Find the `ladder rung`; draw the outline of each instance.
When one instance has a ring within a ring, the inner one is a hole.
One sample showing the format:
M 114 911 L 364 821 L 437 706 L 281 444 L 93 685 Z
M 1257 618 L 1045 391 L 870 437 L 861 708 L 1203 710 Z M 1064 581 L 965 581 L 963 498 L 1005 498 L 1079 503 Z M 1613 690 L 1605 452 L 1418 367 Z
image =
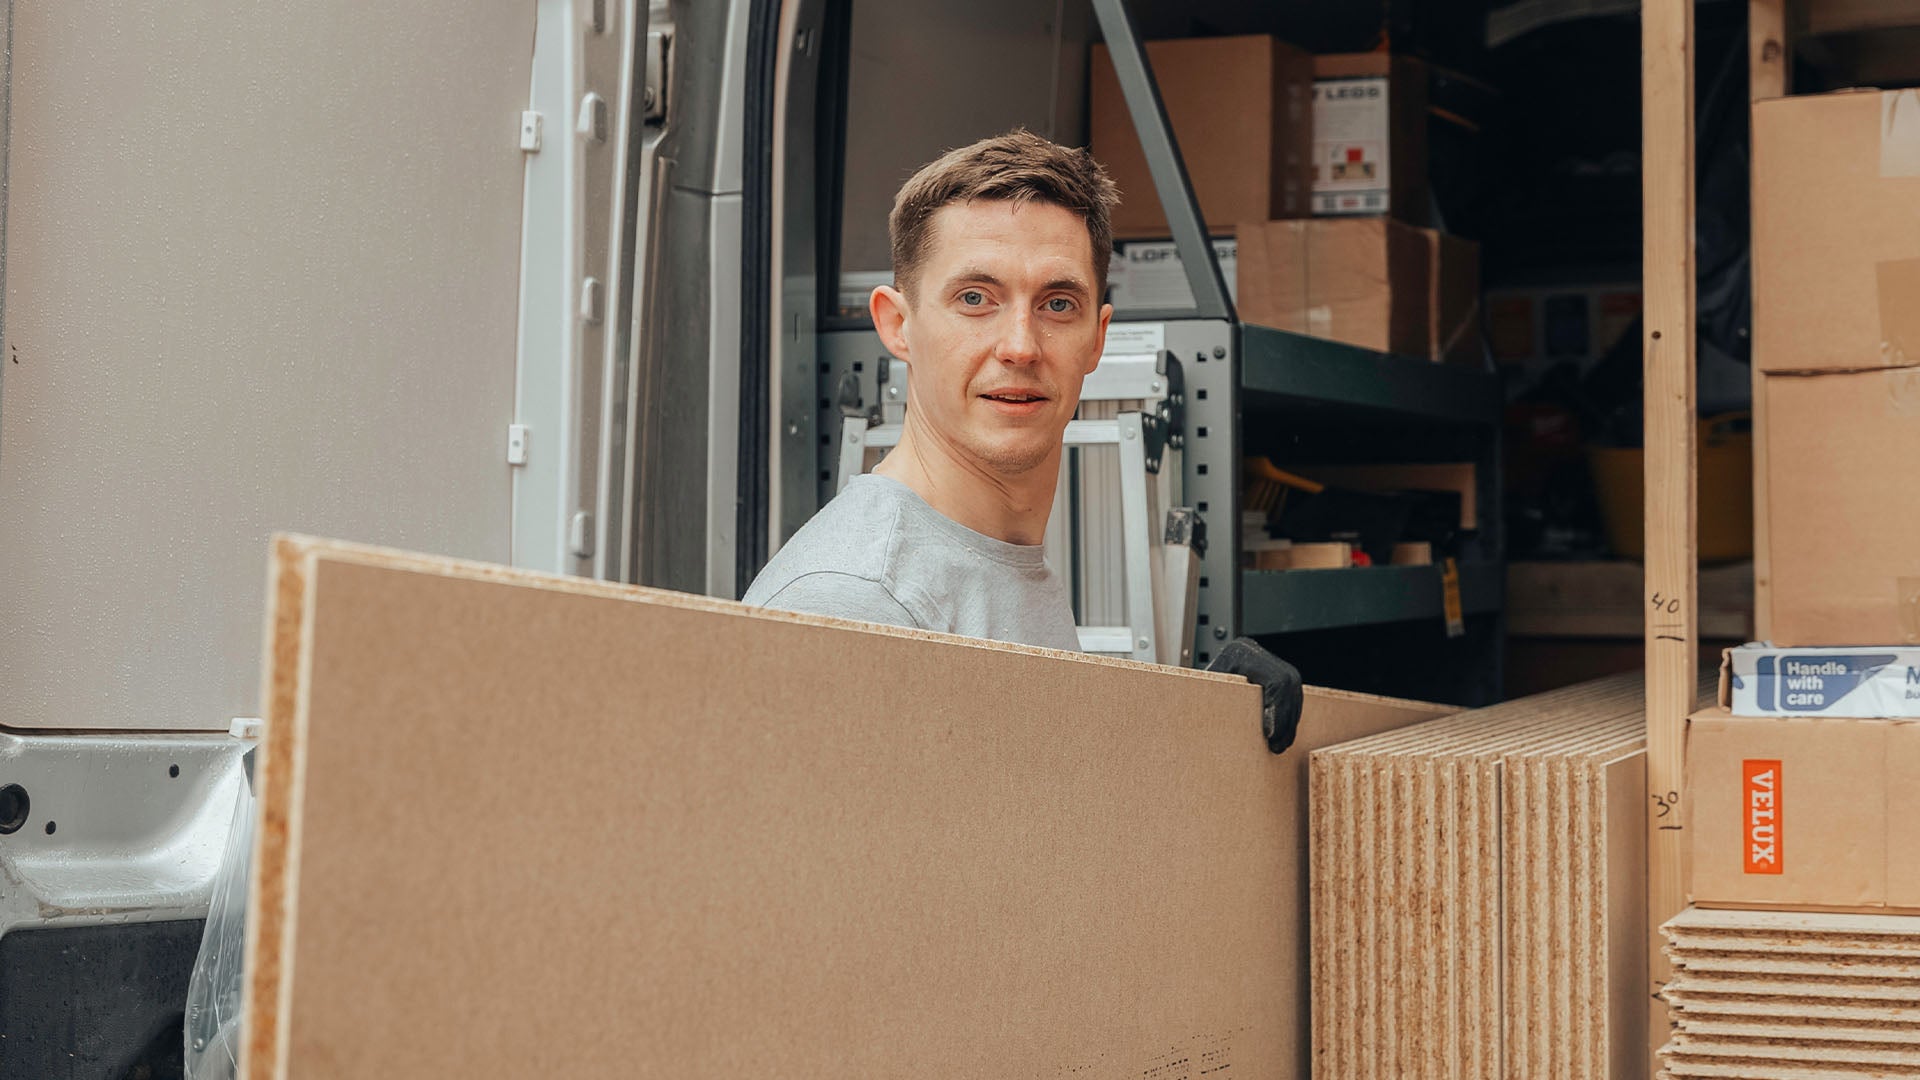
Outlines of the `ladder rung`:
M 1135 650 L 1131 629 L 1126 626 L 1082 626 L 1077 628 L 1081 650 L 1090 653 L 1131 656 Z

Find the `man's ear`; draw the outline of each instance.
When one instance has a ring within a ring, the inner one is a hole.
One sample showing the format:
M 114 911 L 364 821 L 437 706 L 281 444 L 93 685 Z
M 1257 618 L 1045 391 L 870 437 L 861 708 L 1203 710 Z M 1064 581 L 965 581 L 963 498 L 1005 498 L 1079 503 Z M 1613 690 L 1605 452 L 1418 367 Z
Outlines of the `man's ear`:
M 910 351 L 906 335 L 906 327 L 909 315 L 909 303 L 901 291 L 889 285 L 875 287 L 870 296 L 869 309 L 877 333 L 883 344 L 894 358 L 911 363 Z
M 1114 310 L 1112 304 L 1103 304 L 1098 315 L 1096 335 L 1096 348 L 1093 350 L 1090 363 L 1086 367 L 1086 374 L 1090 374 L 1096 369 L 1101 358 L 1104 353 L 1104 342 Z

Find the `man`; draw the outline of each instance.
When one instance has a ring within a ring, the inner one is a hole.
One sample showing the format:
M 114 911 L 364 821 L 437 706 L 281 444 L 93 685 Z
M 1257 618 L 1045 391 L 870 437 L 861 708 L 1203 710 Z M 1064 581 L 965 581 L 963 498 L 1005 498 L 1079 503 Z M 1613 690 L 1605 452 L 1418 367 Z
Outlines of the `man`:
M 889 220 L 895 284 L 874 289 L 869 308 L 882 343 L 910 369 L 908 404 L 901 440 L 872 473 L 856 477 L 778 552 L 745 594 L 749 604 L 1072 650 L 1079 645 L 1066 587 L 1040 550 L 1056 488 L 1065 427 L 1077 408 L 1082 381 L 1098 365 L 1112 308 L 1102 303 L 1112 243 L 1109 219 L 1118 193 L 1092 156 L 1018 129 L 950 152 L 917 172 L 898 192 Z

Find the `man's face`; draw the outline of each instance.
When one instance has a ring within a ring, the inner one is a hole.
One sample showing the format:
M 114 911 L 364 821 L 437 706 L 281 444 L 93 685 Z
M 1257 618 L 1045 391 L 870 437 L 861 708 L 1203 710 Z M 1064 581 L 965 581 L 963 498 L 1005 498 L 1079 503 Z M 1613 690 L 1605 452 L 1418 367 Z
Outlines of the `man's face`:
M 1098 365 L 1112 308 L 1099 303 L 1089 232 L 1079 215 L 1054 204 L 980 200 L 947 205 L 933 215 L 911 303 L 890 287 L 876 290 L 871 306 L 882 340 L 910 366 L 909 409 L 926 433 L 957 453 L 962 461 L 1000 477 L 1013 478 L 1058 458 L 1065 426 L 1076 410 L 1083 378 Z

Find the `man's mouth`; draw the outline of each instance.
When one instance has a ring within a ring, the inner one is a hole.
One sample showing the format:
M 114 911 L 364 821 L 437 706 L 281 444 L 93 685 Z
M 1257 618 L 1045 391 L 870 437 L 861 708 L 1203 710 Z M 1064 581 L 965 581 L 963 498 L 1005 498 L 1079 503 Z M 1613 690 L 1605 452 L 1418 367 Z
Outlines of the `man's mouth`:
M 1007 389 L 980 394 L 994 412 L 1007 418 L 1033 418 L 1044 414 L 1050 399 L 1044 394 L 1028 390 Z

